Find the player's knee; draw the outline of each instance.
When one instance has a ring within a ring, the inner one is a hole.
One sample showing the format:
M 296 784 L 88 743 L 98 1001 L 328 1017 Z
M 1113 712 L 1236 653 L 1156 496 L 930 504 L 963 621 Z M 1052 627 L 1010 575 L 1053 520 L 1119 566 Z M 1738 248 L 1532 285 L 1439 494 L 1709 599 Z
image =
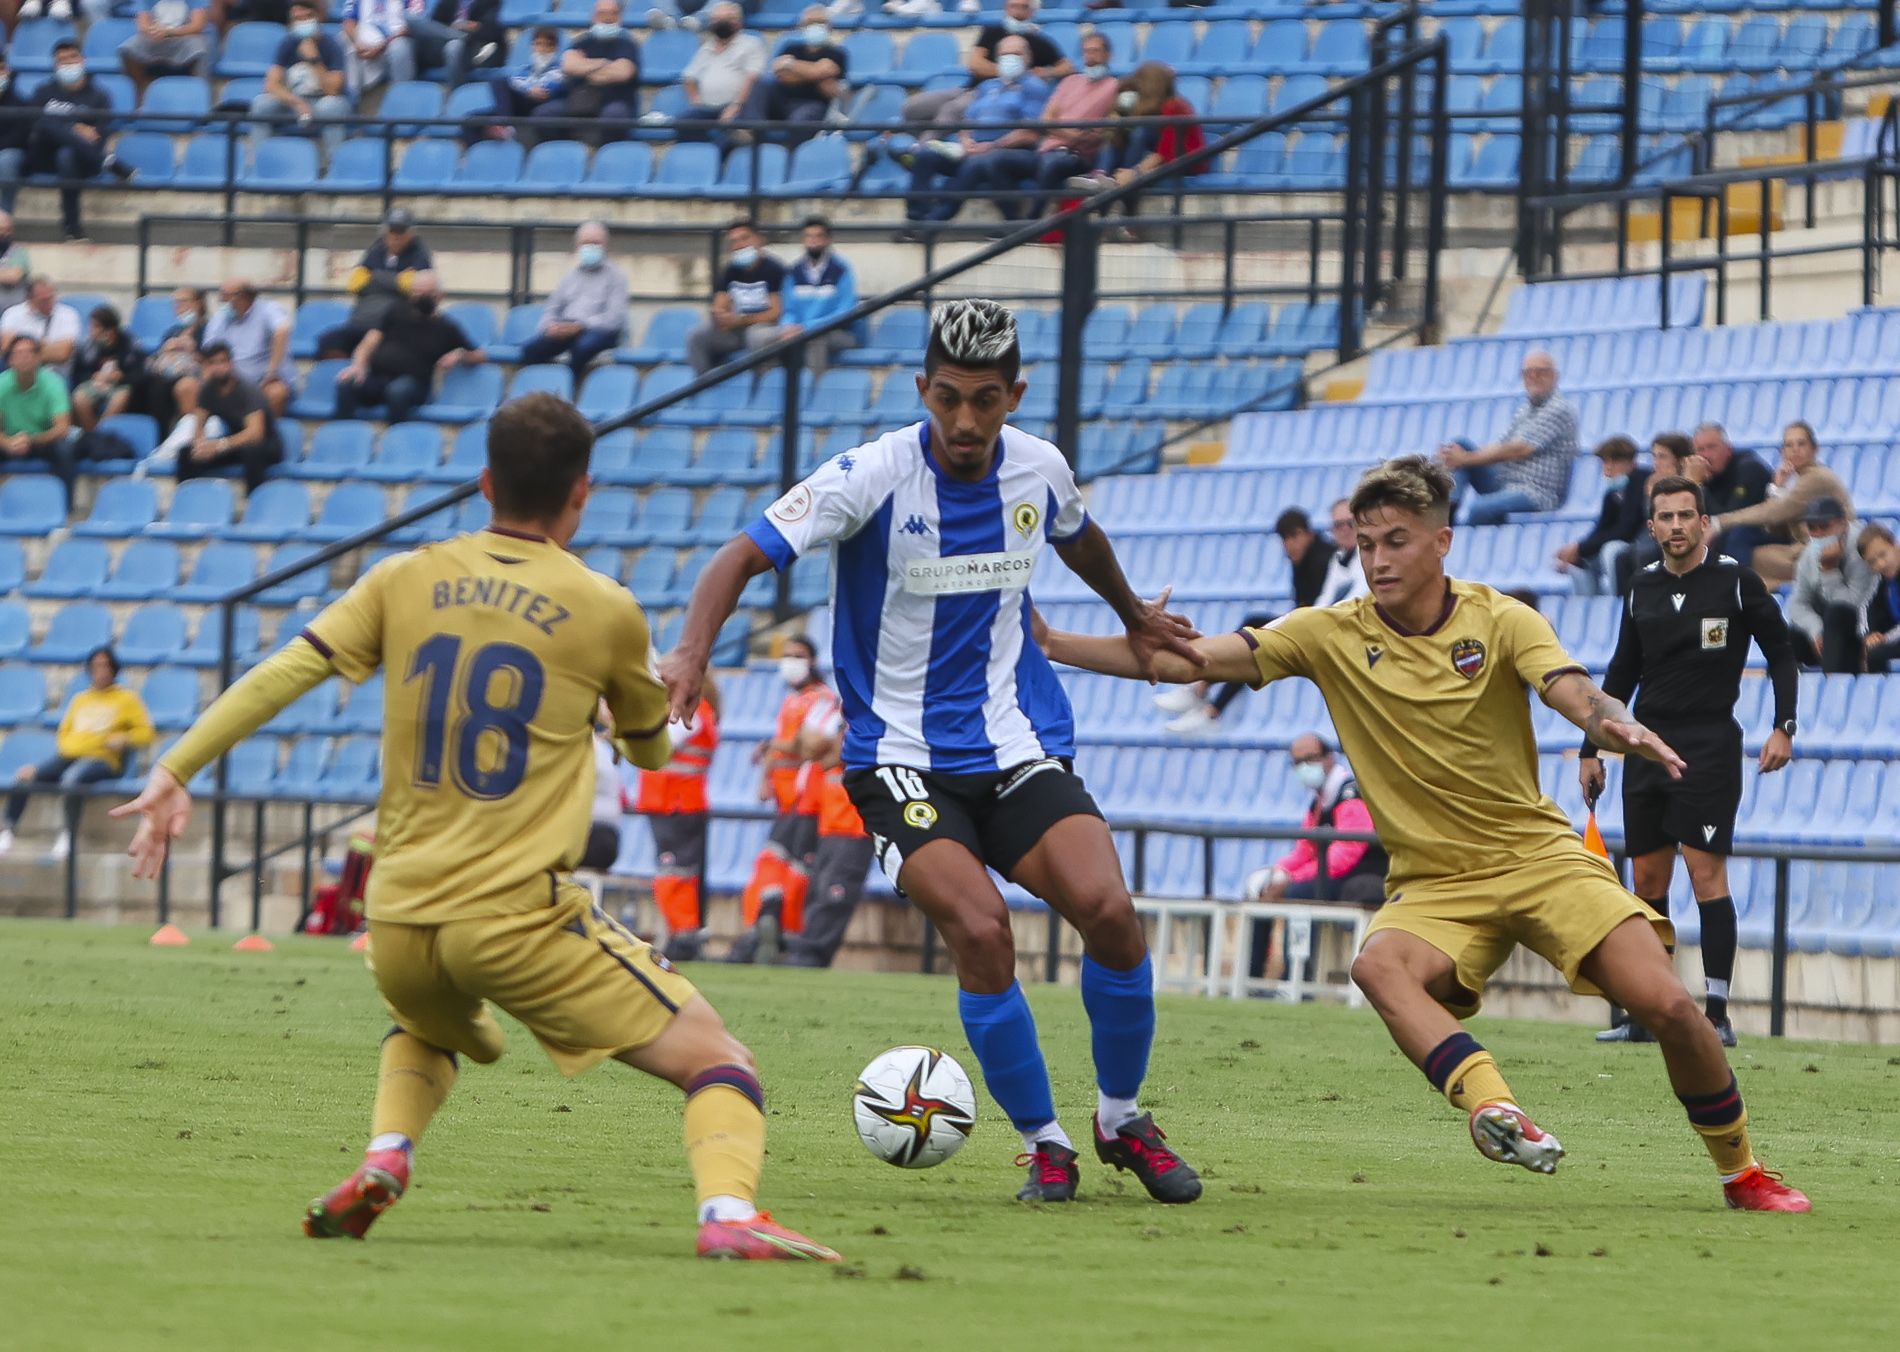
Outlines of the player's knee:
M 1351 965 L 1350 974 L 1352 982 L 1370 999 L 1376 1003 L 1403 982 L 1413 979 L 1404 964 L 1390 955 L 1376 948 L 1367 948 L 1358 954 Z
M 1131 930 L 1139 933 L 1139 922 L 1126 887 L 1117 879 L 1107 879 L 1100 882 L 1086 886 L 1070 899 L 1077 924 L 1087 938 Z
M 1658 990 L 1649 1000 L 1641 1002 L 1645 1007 L 1631 1010 L 1636 1018 L 1662 1041 L 1689 1036 L 1708 1027 L 1705 1013 L 1684 988 L 1677 984 L 1673 989 Z
M 942 926 L 946 942 L 962 961 L 989 959 L 1002 959 L 1014 965 L 1014 939 L 1006 914 L 984 913 L 960 916 Z

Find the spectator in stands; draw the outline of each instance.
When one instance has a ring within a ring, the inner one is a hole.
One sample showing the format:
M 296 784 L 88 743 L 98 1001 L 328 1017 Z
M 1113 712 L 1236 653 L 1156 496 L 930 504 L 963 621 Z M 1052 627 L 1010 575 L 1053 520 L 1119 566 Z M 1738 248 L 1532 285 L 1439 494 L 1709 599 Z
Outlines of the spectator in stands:
M 744 12 L 738 4 L 725 0 L 712 6 L 706 32 L 697 51 L 682 72 L 682 83 L 689 106 L 683 116 L 689 120 L 730 121 L 738 117 L 767 63 L 767 50 L 762 38 L 743 29 Z M 710 131 L 696 129 L 679 133 L 682 139 L 711 140 Z
M 240 468 L 248 491 L 254 492 L 272 466 L 283 460 L 283 448 L 275 420 L 262 390 L 238 373 L 229 344 L 209 341 L 201 352 L 202 376 L 195 394 L 195 411 L 182 415 L 179 426 L 191 429 L 179 449 L 175 476 L 182 481 L 234 466 Z
M 1867 632 L 1864 639 L 1866 670 L 1872 673 L 1887 674 L 1900 656 L 1900 551 L 1893 532 L 1881 523 L 1870 523 L 1863 527 L 1857 540 L 1857 552 L 1876 576 L 1876 587 L 1867 609 Z
M 81 433 L 92 433 L 101 419 L 126 412 L 143 375 L 142 356 L 123 326 L 119 313 L 109 305 L 96 306 L 89 318 L 89 335 L 75 357 L 71 405 L 74 422 Z
M 1677 432 L 1656 433 L 1651 445 L 1652 471 L 1649 482 L 1654 482 L 1666 477 L 1691 477 L 1693 482 L 1701 483 L 1703 479 L 1693 477 L 1697 471 L 1706 476 L 1706 466 L 1694 460 L 1693 446 L 1689 437 Z
M 1595 449 L 1606 483 L 1596 524 L 1584 538 L 1561 546 L 1555 556 L 1560 570 L 1569 573 L 1574 593 L 1582 596 L 1619 595 L 1626 591 L 1630 573 L 1628 555 L 1648 520 L 1647 482 L 1651 471 L 1637 464 L 1638 448 L 1632 439 L 1618 434 L 1603 441 Z
M 13 334 L 4 340 L 8 366 L 0 376 L 0 463 L 28 460 L 48 461 L 67 487 L 69 501 L 74 470 L 69 393 L 67 383 L 51 365 L 42 362 L 42 341 L 30 334 Z
M 442 66 L 441 82 L 451 90 L 466 80 L 472 67 L 489 65 L 499 60 L 506 33 L 500 22 L 500 0 L 436 0 L 426 13 L 410 13 L 407 20 L 409 39 L 414 43 L 420 68 Z
M 1017 150 L 994 152 L 985 165 L 992 187 L 1034 187 L 1051 194 L 1070 179 L 1088 171 L 1099 159 L 1105 138 L 1100 128 L 1053 128 L 1045 133 L 1033 153 Z M 1091 32 L 1081 41 L 1082 69 L 1061 78 L 1041 112 L 1043 122 L 1104 120 L 1112 114 L 1120 85 L 1109 69 L 1112 48 L 1105 32 Z M 1006 220 L 1030 217 L 1053 209 L 1057 200 L 1051 196 L 1033 210 L 1025 210 L 1021 203 L 996 203 Z
M 211 0 L 212 24 L 221 35 L 237 22 L 267 22 L 283 24 L 290 21 L 296 6 L 287 4 L 285 0 Z
M 278 46 L 266 75 L 263 91 L 251 101 L 249 112 L 256 121 L 251 132 L 253 155 L 272 129 L 270 122 L 293 119 L 299 124 L 323 123 L 322 141 L 326 154 L 333 154 L 343 138 L 344 129 L 334 121 L 353 114 L 356 99 L 347 79 L 349 57 L 342 42 L 321 30 L 319 6 L 312 0 L 296 0 L 290 6 L 288 32 Z
M 357 99 L 386 83 L 398 83 L 415 80 L 418 70 L 416 47 L 409 34 L 409 20 L 425 13 L 425 0 L 345 0 L 341 17 L 342 37 L 348 60 L 348 80 L 351 93 Z
M 150 80 L 160 75 L 187 74 L 203 78 L 209 74 L 211 47 L 209 32 L 209 13 L 205 0 L 139 0 L 135 33 L 120 46 L 121 65 L 141 98 Z
M 608 122 L 629 121 L 637 114 L 640 48 L 623 26 L 619 0 L 594 0 L 591 26 L 570 44 L 560 59 L 565 83 L 560 93 L 533 111 L 536 118 L 598 118 Z M 553 137 L 597 142 L 602 139 L 617 139 L 625 134 L 624 126 L 605 136 L 568 130 L 552 133 Z
M 35 115 L 38 107 L 25 80 L 10 69 L 5 51 L 0 49 L 0 214 L 6 218 L 7 234 L 11 240 L 11 213 L 21 180 Z M 6 294 L 20 289 L 21 279 L 15 278 L 11 283 L 0 279 L 0 308 L 19 302 L 20 296 Z M 0 264 L 0 272 L 25 271 L 24 262 L 16 264 Z
M 194 382 L 199 374 L 199 352 L 208 318 L 204 291 L 194 287 L 179 287 L 173 293 L 174 319 L 155 352 L 146 363 L 139 402 L 144 412 L 153 417 L 161 431 L 171 428 L 178 416 L 177 390 L 181 382 L 189 379 Z
M 440 283 L 434 271 L 423 270 L 414 276 L 407 301 L 391 306 L 363 338 L 349 367 L 337 377 L 337 416 L 353 419 L 361 406 L 383 405 L 390 423 L 405 421 L 429 400 L 435 378 L 462 364 L 478 365 L 487 359 L 484 351 L 473 344 L 458 323 L 439 313 Z
M 61 718 L 53 756 L 40 764 L 21 767 L 15 778 L 18 784 L 56 784 L 67 791 L 126 773 L 128 754 L 151 744 L 155 735 L 149 712 L 138 694 L 118 684 L 119 662 L 109 646 L 94 650 L 87 658 L 88 687 L 75 695 Z M 0 855 L 11 851 L 29 796 L 24 790 L 10 793 L 0 831 Z M 75 794 L 65 799 L 65 827 L 52 848 L 52 858 L 63 859 L 68 855 L 80 821 L 84 800 Z
M 844 93 L 849 61 L 847 53 L 835 42 L 828 24 L 828 11 L 824 5 L 810 5 L 801 13 L 798 33 L 785 41 L 769 63 L 769 71 L 754 82 L 740 115 L 742 120 L 780 121 L 814 125 L 822 122 L 837 99 Z M 810 138 L 809 129 L 785 135 L 773 134 L 771 138 L 792 143 Z M 734 141 L 742 142 L 750 138 L 750 132 L 734 132 Z
M 696 375 L 702 375 L 735 353 L 764 346 L 777 338 L 784 307 L 783 294 L 786 271 L 780 261 L 762 250 L 763 239 L 751 220 L 740 220 L 727 229 L 728 261 L 716 280 L 708 319 L 688 334 L 687 357 Z
M 1070 178 L 1066 185 L 1075 192 L 1097 192 L 1123 184 L 1202 149 L 1206 141 L 1198 123 L 1184 122 L 1137 127 L 1125 131 L 1113 130 L 1105 134 L 1094 172 Z M 1113 109 L 1115 116 L 1137 118 L 1160 117 L 1188 119 L 1197 111 L 1177 90 L 1174 71 L 1163 62 L 1152 61 L 1143 63 L 1119 82 Z M 1135 214 L 1139 198 L 1129 198 L 1124 204 L 1126 214 Z
M 106 141 L 112 110 L 110 95 L 88 72 L 77 41 L 69 38 L 55 43 L 53 76 L 39 87 L 31 101 L 38 109 L 19 169 L 24 175 L 51 174 L 61 180 L 87 181 L 106 171 L 122 182 L 134 178 L 134 170 L 107 150 Z M 67 240 L 83 239 L 78 185 L 60 188 L 62 231 Z M 17 178 L 0 187 L 0 208 L 11 212 L 19 182 Z
M 1341 901 L 1375 907 L 1383 902 L 1387 855 L 1376 842 L 1338 841 L 1325 845 L 1324 877 L 1320 869 L 1320 847 L 1310 839 L 1301 839 L 1275 863 L 1250 875 L 1243 886 L 1249 901 Z M 1319 734 L 1307 731 L 1294 738 L 1289 749 L 1294 776 L 1312 795 L 1302 821 L 1303 829 L 1375 834 L 1376 830 L 1350 769 Z M 1257 977 L 1279 970 L 1278 955 L 1285 922 L 1275 921 L 1271 926 L 1255 923 L 1250 944 L 1250 971 Z
M 1805 664 L 1829 672 L 1858 672 L 1863 670 L 1869 605 L 1877 589 L 1878 575 L 1852 544 L 1858 531 L 1840 500 L 1824 496 L 1809 503 L 1804 518 L 1809 538 L 1799 560 L 1786 614 L 1797 652 Z
M 352 357 L 365 335 L 389 309 L 407 296 L 417 273 L 434 268 L 431 252 L 416 234 L 414 214 L 405 207 L 393 207 L 385 216 L 383 232 L 365 251 L 346 281 L 347 290 L 357 298 L 347 323 L 321 333 L 317 344 L 320 357 Z
M 1818 446 L 1810 424 L 1797 420 L 1784 429 L 1780 461 L 1766 498 L 1754 505 L 1727 512 L 1711 512 L 1710 536 L 1720 536 L 1719 552 L 1730 554 L 1754 569 L 1772 591 L 1792 581 L 1803 547 L 1798 528 L 1810 504 L 1823 496 L 1841 501 L 1850 520 L 1854 515 L 1854 504 L 1843 480 L 1818 460 Z M 1737 548 L 1749 550 L 1745 558 L 1735 552 Z
M 1752 453 L 1736 451 L 1720 423 L 1705 422 L 1694 429 L 1692 466 L 1696 460 L 1702 464 L 1687 476 L 1702 484 L 1709 515 L 1718 518 L 1758 504 L 1766 500 L 1773 476 L 1767 465 Z M 1725 533 L 1718 550 L 1748 567 L 1754 548 L 1766 538 L 1760 526 L 1739 526 Z
M 1520 369 L 1527 397 L 1498 441 L 1480 448 L 1463 439 L 1441 446 L 1437 458 L 1453 475 L 1457 493 L 1463 498 L 1456 520 L 1464 524 L 1487 525 L 1502 523 L 1513 513 L 1556 511 L 1566 495 L 1573 461 L 1578 448 L 1578 420 L 1574 406 L 1557 391 L 1557 368 L 1550 353 L 1537 349 L 1527 354 Z
M 1050 87 L 1071 73 L 1074 67 L 1052 40 L 1042 33 L 1034 22 L 1038 0 L 1005 0 L 1003 19 L 985 25 L 963 60 L 970 77 L 965 88 L 921 92 L 908 97 L 901 108 L 904 121 L 948 125 L 968 120 L 968 111 L 982 85 L 1001 75 L 1001 44 L 1009 37 L 1021 38 L 1026 44 L 1027 72 Z
M 522 346 L 521 364 L 547 363 L 566 353 L 577 379 L 597 357 L 615 347 L 626 333 L 629 289 L 625 273 L 607 258 L 608 234 L 603 223 L 590 221 L 575 230 L 575 265 L 561 278 L 548 300 L 535 336 Z
M 211 317 L 205 329 L 203 345 L 222 343 L 230 346 L 239 376 L 262 390 L 275 416 L 282 417 L 295 391 L 297 373 L 289 352 L 292 318 L 278 303 L 259 296 L 255 285 L 247 279 L 237 278 L 224 282 L 220 289 L 220 309 Z
M 51 279 L 43 274 L 34 274 L 27 278 L 27 298 L 0 314 L 0 349 L 11 351 L 12 340 L 17 336 L 31 336 L 39 342 L 39 359 L 63 379 L 69 381 L 72 360 L 82 336 L 82 320 L 75 308 L 59 301 L 57 289 Z
M 823 216 L 808 216 L 802 224 L 803 253 L 787 272 L 783 293 L 783 322 L 779 336 L 790 337 L 853 309 L 858 302 L 854 268 L 833 250 L 829 223 Z M 838 354 L 860 344 L 856 326 L 846 326 L 807 343 L 804 352 L 805 364 L 815 375 L 823 372 Z
M 561 69 L 558 35 L 553 27 L 541 26 L 531 32 L 529 54 L 523 64 L 512 72 L 493 76 L 490 81 L 496 116 L 510 121 L 531 116 L 557 96 L 565 86 L 566 78 Z M 514 126 L 492 126 L 485 129 L 487 135 L 503 140 L 516 134 Z
M 1039 133 L 1023 125 L 1035 120 L 1049 97 L 1048 84 L 1029 71 L 1030 46 L 1022 35 L 1007 36 L 998 46 L 997 75 L 979 86 L 964 115 L 973 129 L 957 132 L 954 139 L 926 143 L 917 149 L 911 164 L 910 191 L 906 201 L 906 219 L 915 222 L 945 222 L 960 212 L 966 195 L 988 183 L 985 156 L 1016 148 L 1031 150 L 1037 142 Z M 950 188 L 950 196 L 934 192 L 941 182 Z

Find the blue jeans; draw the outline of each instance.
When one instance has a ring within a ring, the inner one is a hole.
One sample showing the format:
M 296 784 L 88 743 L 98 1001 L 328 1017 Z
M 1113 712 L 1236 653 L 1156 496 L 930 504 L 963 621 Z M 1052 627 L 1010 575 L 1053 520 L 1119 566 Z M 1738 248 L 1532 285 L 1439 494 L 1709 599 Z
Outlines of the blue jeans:
M 413 16 L 406 19 L 409 36 L 416 46 L 419 68 L 440 62 L 444 68 L 441 81 L 445 88 L 452 89 L 467 79 L 470 63 L 470 40 L 476 35 L 426 17 Z
M 550 362 L 565 352 L 577 376 L 599 356 L 615 347 L 619 342 L 621 331 L 588 328 L 573 336 L 559 338 L 541 332 L 522 346 L 520 364 L 524 365 Z
M 23 782 L 40 783 L 55 783 L 64 789 L 76 789 L 93 782 L 117 777 L 118 773 L 106 760 L 94 758 L 72 759 L 56 755 L 20 775 Z M 24 813 L 30 794 L 17 790 L 9 794 L 5 818 L 6 827 L 10 830 L 16 828 Z M 84 798 L 76 795 L 65 800 L 66 829 L 76 835 Z
M 0 210 L 11 214 L 14 210 L 21 181 L 24 176 L 25 151 L 22 147 L 0 149 Z
M 338 419 L 354 419 L 360 407 L 381 405 L 386 409 L 386 421 L 393 423 L 409 420 L 417 409 L 429 401 L 429 381 L 410 376 L 385 377 L 371 372 L 360 382 L 338 380 L 336 387 Z
M 910 192 L 906 202 L 906 217 L 913 221 L 943 222 L 952 219 L 963 205 L 963 197 L 938 197 L 930 194 L 938 179 L 947 179 L 946 186 L 954 193 L 967 193 L 983 185 L 988 174 L 982 163 L 988 156 L 982 155 L 953 158 L 934 150 L 920 149 L 912 162 Z
M 1456 519 L 1460 524 L 1491 525 L 1503 523 L 1510 514 L 1543 510 L 1525 490 L 1506 487 L 1496 465 L 1480 465 L 1454 471 L 1454 502 L 1458 503 Z

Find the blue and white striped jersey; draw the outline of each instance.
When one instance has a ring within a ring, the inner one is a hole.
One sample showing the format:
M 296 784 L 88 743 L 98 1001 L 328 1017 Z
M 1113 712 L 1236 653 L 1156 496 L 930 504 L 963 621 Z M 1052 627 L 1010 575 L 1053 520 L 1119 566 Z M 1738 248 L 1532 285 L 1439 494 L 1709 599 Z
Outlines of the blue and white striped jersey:
M 746 531 L 779 569 L 811 549 L 832 544 L 833 664 L 848 727 L 842 758 L 852 769 L 891 763 L 945 773 L 991 773 L 1047 756 L 1073 756 L 1073 718 L 1066 695 L 1030 634 L 1029 578 L 1046 543 L 1072 540 L 1088 520 L 1074 475 L 1056 446 L 1006 426 L 991 474 L 979 483 L 948 477 L 928 452 L 929 424 L 924 421 L 835 457 L 769 507 Z

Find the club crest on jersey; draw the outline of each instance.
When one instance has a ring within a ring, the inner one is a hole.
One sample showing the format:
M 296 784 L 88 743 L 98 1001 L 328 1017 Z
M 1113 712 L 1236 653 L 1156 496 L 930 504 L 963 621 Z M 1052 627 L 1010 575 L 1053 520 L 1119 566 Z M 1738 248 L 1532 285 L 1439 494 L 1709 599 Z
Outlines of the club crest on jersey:
M 1032 535 L 1040 521 L 1040 512 L 1033 504 L 1025 502 L 1016 506 L 1012 512 L 1012 522 L 1018 534 L 1026 538 Z
M 1725 618 L 1703 618 L 1701 622 L 1701 647 L 1703 651 L 1717 650 L 1727 647 L 1729 621 Z
M 928 830 L 938 821 L 938 813 L 932 804 L 922 801 L 907 802 L 902 811 L 903 820 L 912 828 L 921 831 Z
M 1449 653 L 1452 666 L 1458 674 L 1468 680 L 1475 678 L 1484 668 L 1486 652 L 1483 642 L 1473 639 L 1459 639 L 1450 646 Z
M 1365 649 L 1367 665 L 1369 670 L 1375 667 L 1384 654 L 1382 645 L 1368 644 Z
M 767 517 L 790 524 L 800 521 L 810 513 L 813 504 L 810 490 L 802 484 L 793 488 L 772 504 L 767 510 Z

